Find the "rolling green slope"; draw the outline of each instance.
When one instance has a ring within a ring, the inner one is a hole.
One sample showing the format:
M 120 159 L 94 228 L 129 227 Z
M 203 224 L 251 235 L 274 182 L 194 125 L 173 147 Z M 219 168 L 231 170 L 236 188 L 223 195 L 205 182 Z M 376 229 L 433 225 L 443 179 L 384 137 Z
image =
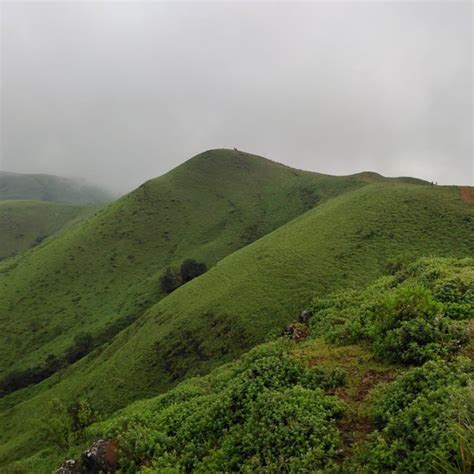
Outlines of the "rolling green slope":
M 223 259 L 207 273 L 185 285 L 153 306 L 142 318 L 115 338 L 112 343 L 97 350 L 65 371 L 36 386 L 11 394 L 0 401 L 0 424 L 2 428 L 0 458 L 4 462 L 34 451 L 41 445 L 36 432 L 25 426 L 38 419 L 38 413 L 54 396 L 69 401 L 83 395 L 102 412 L 111 411 L 135 399 L 147 397 L 165 390 L 187 376 L 206 372 L 221 363 L 233 359 L 253 345 L 264 340 L 270 331 L 279 331 L 307 306 L 314 294 L 319 295 L 341 288 L 362 286 L 381 274 L 388 263 L 401 254 L 413 256 L 472 256 L 474 252 L 474 205 L 464 201 L 459 188 L 422 186 L 391 182 L 383 182 L 363 187 L 329 200 L 253 243 Z
M 182 287 L 154 306 L 130 331 L 127 341 L 124 334 L 95 361 L 88 365 L 88 371 L 94 371 L 91 396 L 103 399 L 108 404 L 121 403 L 121 398 L 161 390 L 190 374 L 208 369 L 220 361 L 230 359 L 262 340 L 270 330 L 280 330 L 304 308 L 314 293 L 322 295 L 340 288 L 361 286 L 380 275 L 388 263 L 399 255 L 422 256 L 474 256 L 474 237 L 472 230 L 474 219 L 474 206 L 463 202 L 458 187 L 440 188 L 389 183 L 371 185 L 335 198 L 224 259 L 206 274 Z M 120 374 L 122 393 L 112 389 L 116 374 Z M 127 376 L 127 369 L 133 361 L 133 375 Z
M 5 200 L 35 200 L 53 202 L 84 203 L 94 203 L 107 202 L 112 200 L 113 196 L 97 187 L 82 183 L 75 180 L 51 175 L 41 174 L 25 174 L 6 172 L 0 171 L 0 201 Z
M 153 472 L 333 472 L 426 472 L 425 466 L 438 467 L 438 472 L 472 472 L 472 435 L 469 441 L 469 392 L 469 375 L 474 366 L 466 359 L 456 358 L 459 353 L 472 358 L 473 336 L 468 329 L 474 318 L 474 259 L 456 259 L 426 258 L 402 267 L 397 273 L 383 277 L 364 290 L 338 292 L 326 298 L 317 298 L 309 308 L 310 320 L 295 325 L 300 331 L 299 338 L 283 337 L 256 347 L 232 363 L 223 365 L 206 376 L 189 378 L 165 394 L 137 402 L 88 428 L 68 453 L 58 445 L 66 434 L 55 431 L 56 448 L 36 455 L 15 465 L 34 472 L 50 472 L 67 458 L 75 457 L 96 439 L 112 439 L 119 445 L 123 454 L 120 459 L 123 472 L 135 472 L 142 466 L 149 466 Z M 66 433 L 71 432 L 65 405 L 58 404 L 48 412 L 47 426 L 64 426 Z M 422 356 L 411 361 L 405 358 L 409 355 Z
M 94 211 L 97 206 L 52 203 L 37 201 L 0 201 L 0 260 L 15 255 L 40 243 L 46 238 L 74 220 Z
M 104 335 L 119 321 L 136 317 L 161 298 L 159 279 L 167 265 L 192 257 L 211 266 L 227 255 L 264 235 L 330 197 L 363 186 L 364 182 L 357 178 L 340 178 L 299 171 L 246 153 L 226 150 L 216 150 L 199 155 L 164 176 L 148 182 L 80 224 L 16 259 L 11 259 L 0 266 L 0 323 L 5 336 L 0 342 L 0 373 L 40 365 L 51 355 L 61 356 L 72 346 L 75 336 L 85 332 L 95 335 Z

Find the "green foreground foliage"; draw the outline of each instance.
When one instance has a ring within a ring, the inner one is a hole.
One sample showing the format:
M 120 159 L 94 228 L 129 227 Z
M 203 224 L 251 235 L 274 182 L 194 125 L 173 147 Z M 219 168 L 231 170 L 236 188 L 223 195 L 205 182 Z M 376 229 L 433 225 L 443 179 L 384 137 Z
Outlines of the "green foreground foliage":
M 457 352 L 469 342 L 466 325 L 461 321 L 473 317 L 474 299 L 474 281 L 469 272 L 469 259 L 451 267 L 428 265 L 424 259 L 400 271 L 395 277 L 383 279 L 363 292 L 348 291 L 334 294 L 328 298 L 316 299 L 312 308 L 313 313 L 312 324 L 314 331 L 324 334 L 327 340 L 334 343 L 349 343 L 365 340 L 370 343 L 375 354 L 389 362 L 418 365 L 437 357 L 445 357 Z
M 465 355 L 472 354 L 473 341 L 468 338 L 468 329 L 474 317 L 474 259 L 422 259 L 391 276 L 384 277 L 362 291 L 341 292 L 322 300 L 318 297 L 312 306 L 311 337 L 302 343 L 283 338 L 258 346 L 235 362 L 222 366 L 206 376 L 191 378 L 161 396 L 134 403 L 114 416 L 85 428 L 83 439 L 91 441 L 100 437 L 108 437 L 118 441 L 122 472 L 385 472 L 407 473 L 472 472 L 473 411 L 471 377 L 474 372 L 473 361 Z M 348 344 L 356 339 L 364 351 L 396 378 L 373 386 L 366 398 L 348 396 L 355 381 L 355 372 L 373 373 L 373 369 L 363 366 L 359 355 L 357 365 L 342 367 L 338 358 L 321 352 L 321 336 L 326 337 L 342 357 Z M 421 334 L 406 331 L 402 346 L 397 345 L 397 356 L 378 348 L 380 344 L 392 344 L 392 333 L 409 321 L 429 322 L 431 329 Z M 356 410 L 360 419 L 367 419 L 368 432 L 356 439 L 355 444 L 347 445 L 350 421 Z M 65 450 L 57 449 L 57 445 L 42 453 L 53 462 Z M 37 461 L 31 458 L 14 465 L 18 472 Z M 76 445 L 69 454 L 77 453 L 85 442 Z M 446 324 L 430 323 L 437 318 Z M 461 310 L 452 313 L 452 305 Z

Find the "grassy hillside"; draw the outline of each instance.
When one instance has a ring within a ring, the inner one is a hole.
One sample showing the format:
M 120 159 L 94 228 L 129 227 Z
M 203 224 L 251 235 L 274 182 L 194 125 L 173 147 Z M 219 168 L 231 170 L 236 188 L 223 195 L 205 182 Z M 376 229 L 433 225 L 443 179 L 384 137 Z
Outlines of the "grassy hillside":
M 199 155 L 164 176 L 150 181 L 83 222 L 31 251 L 0 266 L 0 323 L 6 335 L 0 342 L 0 373 L 43 364 L 48 356 L 60 356 L 74 344 L 74 337 L 87 333 L 102 339 L 115 331 L 116 324 L 136 317 L 162 297 L 159 280 L 167 266 L 191 257 L 212 266 L 225 256 L 246 245 L 331 197 L 364 185 L 359 179 L 333 177 L 298 171 L 252 155 L 228 150 L 216 150 Z
M 93 212 L 98 208 L 92 205 L 80 205 L 52 203 L 37 201 L 0 201 L 0 260 L 18 254 L 23 251 L 39 244 L 47 237 L 53 234 L 66 225 L 81 217 Z
M 96 187 L 71 179 L 51 175 L 39 174 L 27 174 L 13 173 L 0 171 L 0 201 L 5 200 L 33 200 L 53 202 L 80 203 L 95 203 L 111 201 L 113 198 L 111 194 Z
M 473 418 L 469 376 L 473 369 L 473 339 L 469 337 L 469 327 L 474 317 L 474 259 L 423 259 L 377 281 L 366 290 L 340 292 L 325 298 L 318 297 L 308 306 L 310 321 L 293 325 L 304 335 L 295 339 L 287 336 L 257 347 L 236 361 L 211 372 L 208 376 L 191 378 L 163 395 L 135 403 L 106 420 L 94 423 L 99 417 L 82 398 L 83 413 L 89 413 L 84 425 L 75 427 L 65 405 L 58 398 L 44 412 L 44 434 L 51 444 L 48 449 L 14 465 L 15 472 L 49 472 L 66 458 L 77 457 L 81 450 L 98 438 L 112 439 L 118 448 L 121 467 L 128 472 L 135 472 L 145 465 L 154 472 L 301 472 L 400 472 L 413 473 L 444 472 L 471 472 L 474 460 L 469 455 L 474 447 L 472 435 Z M 422 356 L 415 360 L 406 360 L 406 354 Z
M 244 351 L 267 337 L 269 331 L 279 331 L 308 305 L 314 293 L 321 295 L 340 288 L 361 286 L 382 274 L 386 266 L 398 256 L 439 255 L 463 257 L 474 254 L 474 237 L 472 233 L 474 207 L 463 199 L 459 188 L 422 186 L 391 182 L 383 182 L 363 187 L 331 199 L 253 243 L 223 259 L 207 273 L 180 288 L 154 306 L 132 326 L 115 337 L 112 343 L 97 350 L 62 373 L 56 375 L 39 385 L 9 395 L 0 402 L 1 415 L 0 424 L 4 427 L 0 457 L 5 460 L 29 451 L 38 440 L 34 430 L 28 431 L 25 420 L 32 421 L 51 398 L 58 397 L 70 402 L 80 395 L 87 397 L 98 410 L 108 412 L 132 400 L 152 395 L 169 388 L 185 377 L 208 371 L 220 363 L 233 359 Z M 196 257 L 206 260 L 202 254 L 196 253 Z

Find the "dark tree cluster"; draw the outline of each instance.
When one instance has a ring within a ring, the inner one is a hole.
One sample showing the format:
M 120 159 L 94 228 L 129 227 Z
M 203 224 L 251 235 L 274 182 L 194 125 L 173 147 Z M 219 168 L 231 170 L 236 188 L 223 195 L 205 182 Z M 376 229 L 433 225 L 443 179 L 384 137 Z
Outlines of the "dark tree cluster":
M 183 261 L 180 266 L 179 270 L 170 266 L 169 265 L 160 279 L 160 285 L 163 292 L 168 294 L 184 284 L 201 275 L 207 271 L 207 267 L 206 264 L 198 262 L 195 260 L 190 258 Z

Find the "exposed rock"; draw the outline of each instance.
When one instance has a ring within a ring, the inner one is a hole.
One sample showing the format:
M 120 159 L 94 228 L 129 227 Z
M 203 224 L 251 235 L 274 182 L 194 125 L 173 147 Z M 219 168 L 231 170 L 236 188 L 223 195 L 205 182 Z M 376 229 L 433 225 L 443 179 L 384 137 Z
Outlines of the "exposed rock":
M 117 468 L 117 451 L 118 451 L 116 442 L 112 440 L 106 440 L 100 439 L 95 442 L 85 451 L 83 453 L 81 457 L 81 465 L 83 472 L 90 473 L 95 473 L 106 472 L 104 473 L 114 472 Z
M 113 440 L 109 440 L 99 439 L 92 444 L 88 449 L 83 452 L 78 460 L 66 460 L 55 472 L 55 474 L 88 474 L 111 473 L 115 472 L 118 468 L 118 448 L 117 443 Z
M 77 474 L 81 472 L 80 470 L 79 463 L 75 460 L 66 460 L 55 472 L 55 474 Z

